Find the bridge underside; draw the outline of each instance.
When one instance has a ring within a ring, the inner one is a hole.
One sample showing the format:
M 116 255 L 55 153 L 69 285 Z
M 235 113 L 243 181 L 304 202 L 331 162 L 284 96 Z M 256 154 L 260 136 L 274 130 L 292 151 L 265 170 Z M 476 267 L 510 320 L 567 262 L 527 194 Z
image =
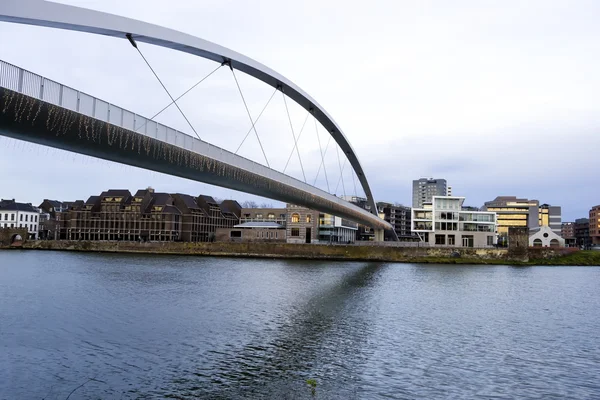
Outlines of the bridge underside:
M 228 188 L 310 208 L 342 217 L 371 227 L 377 230 L 389 229 L 388 223 L 371 214 L 349 203 L 345 204 L 316 195 L 270 178 L 180 147 L 135 132 L 5 88 L 0 87 L 0 134 L 10 137 L 163 173 Z

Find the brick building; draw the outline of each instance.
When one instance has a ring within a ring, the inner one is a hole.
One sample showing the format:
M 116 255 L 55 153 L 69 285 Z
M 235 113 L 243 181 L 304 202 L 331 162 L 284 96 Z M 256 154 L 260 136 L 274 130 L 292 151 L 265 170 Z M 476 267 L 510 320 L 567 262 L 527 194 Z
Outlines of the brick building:
M 164 241 L 175 241 L 204 242 L 214 240 L 217 227 L 231 227 L 238 223 L 241 207 L 235 201 L 227 200 L 219 204 L 209 196 L 194 197 L 181 194 L 158 193 L 149 188 L 144 190 L 138 190 L 133 196 L 129 190 L 110 190 L 103 192 L 98 196 L 91 196 L 85 203 L 81 200 L 71 203 L 69 209 L 55 214 L 58 231 L 57 238 L 69 240 Z

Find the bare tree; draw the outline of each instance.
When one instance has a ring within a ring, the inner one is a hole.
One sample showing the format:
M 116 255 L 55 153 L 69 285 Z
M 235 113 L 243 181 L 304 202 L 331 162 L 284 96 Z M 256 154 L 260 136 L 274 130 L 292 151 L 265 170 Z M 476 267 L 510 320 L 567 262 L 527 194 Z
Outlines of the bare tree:
M 263 208 L 273 208 L 272 204 L 270 203 L 261 203 L 260 207 Z
M 242 208 L 257 208 L 259 207 L 258 204 L 254 201 L 244 201 L 242 204 Z

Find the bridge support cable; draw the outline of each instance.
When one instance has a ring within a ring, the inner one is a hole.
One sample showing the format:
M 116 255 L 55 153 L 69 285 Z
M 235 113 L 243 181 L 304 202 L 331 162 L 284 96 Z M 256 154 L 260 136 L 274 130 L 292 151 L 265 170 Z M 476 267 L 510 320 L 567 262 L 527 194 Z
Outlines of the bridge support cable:
M 288 119 L 293 137 L 296 150 L 299 160 L 304 179 L 305 183 L 307 183 L 306 178 L 305 172 L 303 166 L 300 155 L 299 150 L 297 146 L 297 142 L 293 127 L 293 126 L 289 112 L 288 106 L 287 105 L 286 96 L 282 88 L 282 95 Z
M 357 199 L 358 197 L 358 195 L 356 183 L 356 176 L 354 170 L 351 170 L 352 175 L 352 179 L 354 187 L 354 195 Z
M 170 98 L 177 108 L 190 127 L 199 139 L 201 138 L 190 122 L 173 97 L 158 76 L 137 45 L 131 34 L 127 33 L 126 36 L 131 44 L 138 52 L 147 65 L 161 85 Z
M 339 153 L 339 145 L 336 149 L 338 164 L 340 168 L 340 178 L 336 187 L 335 193 L 336 191 L 336 194 L 341 180 L 344 196 L 346 196 L 345 186 L 343 178 L 343 170 L 344 170 L 347 159 L 345 159 L 343 164 L 341 163 Z
M 153 120 L 177 101 L 186 95 L 192 90 L 222 67 L 222 65 L 220 65 L 196 83 L 170 103 L 150 118 L 146 120 L 146 122 L 135 129 L 136 132 L 146 126 L 148 122 Z
M 252 131 L 254 127 L 254 124 L 258 123 L 259 120 L 266 109 L 273 98 L 277 91 L 277 87 L 273 92 L 269 99 L 258 116 L 254 122 L 254 123 L 250 128 L 235 152 L 235 154 L 237 154 L 246 139 Z
M 256 129 L 255 122 L 252 118 L 244 96 L 236 76 L 233 68 L 230 63 L 226 61 L 223 65 L 227 64 L 230 68 L 235 81 L 237 87 L 240 94 L 248 116 L 252 125 L 252 130 L 254 130 L 256 136 L 267 165 L 270 169 L 270 165 L 269 163 L 261 141 L 258 134 Z M 239 151 L 239 146 L 238 149 Z
M 325 173 L 328 189 L 328 192 L 331 193 L 328 182 L 326 172 L 324 158 L 326 156 L 329 145 L 332 137 L 330 135 L 324 150 L 321 164 L 320 164 L 316 175 L 314 181 L 313 186 L 317 185 L 316 184 L 317 179 L 319 175 L 321 169 L 322 167 Z
M 322 164 L 324 169 L 324 173 L 326 181 L 328 192 L 330 192 L 327 174 L 326 171 L 324 164 L 324 155 L 322 146 L 320 140 L 320 136 L 318 131 L 318 127 L 316 118 L 314 118 L 314 113 L 313 115 L 314 123 L 315 127 L 315 131 L 317 138 L 319 146 L 321 156 L 322 160 Z M 319 171 L 318 169 L 317 175 L 315 179 L 315 183 L 316 185 L 316 180 L 320 171 L 321 166 L 319 166 Z M 329 142 L 329 140 L 327 144 L 328 146 Z M 331 136 L 328 138 L 331 139 Z
M 299 134 L 297 138 L 298 143 L 304 129 L 310 113 L 308 111 L 304 121 Z M 295 144 L 289 156 L 283 171 L 284 174 L 286 170 L 293 155 L 294 151 L 296 148 L 297 147 L 296 144 Z

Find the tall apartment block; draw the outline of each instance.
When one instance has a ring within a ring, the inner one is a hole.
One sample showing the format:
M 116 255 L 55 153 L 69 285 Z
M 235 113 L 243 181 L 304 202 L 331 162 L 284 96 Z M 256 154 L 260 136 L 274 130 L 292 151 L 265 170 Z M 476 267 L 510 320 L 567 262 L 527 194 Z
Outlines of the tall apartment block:
M 600 204 L 592 208 L 589 213 L 589 234 L 592 244 L 596 245 L 600 245 Z
M 413 180 L 413 193 L 412 208 L 423 208 L 424 203 L 431 203 L 434 196 L 446 196 L 449 194 L 447 182 L 445 179 L 439 179 L 421 178 L 417 180 Z

